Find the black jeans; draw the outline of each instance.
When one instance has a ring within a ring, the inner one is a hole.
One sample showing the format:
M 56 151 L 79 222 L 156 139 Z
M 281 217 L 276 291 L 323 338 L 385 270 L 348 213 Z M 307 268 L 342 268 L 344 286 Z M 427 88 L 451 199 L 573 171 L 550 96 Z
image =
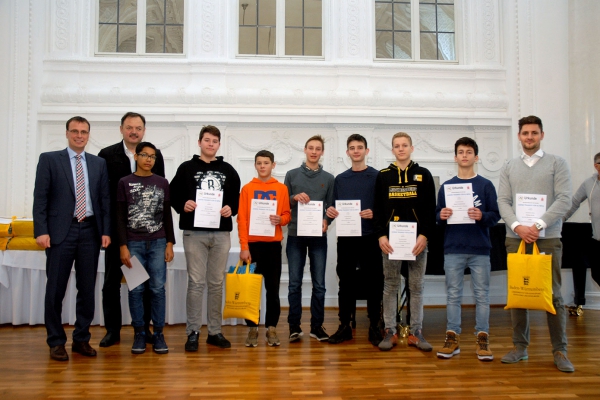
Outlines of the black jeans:
M 581 246 L 583 254 L 582 255 L 582 263 L 573 263 L 571 267 L 572 271 L 574 287 L 574 303 L 577 305 L 586 305 L 585 291 L 587 274 L 587 268 L 591 268 L 591 276 L 596 283 L 600 284 L 600 262 L 598 261 L 600 254 L 600 242 L 590 237 L 587 242 Z
M 339 278 L 339 290 L 338 294 L 339 310 L 339 316 L 341 324 L 346 325 L 350 324 L 352 316 L 355 312 L 357 299 L 366 299 L 368 317 L 372 325 L 376 325 L 380 321 L 384 279 L 381 252 L 378 239 L 372 234 L 367 236 L 355 237 L 338 237 L 337 248 L 337 264 L 336 271 Z
M 271 326 L 276 327 L 280 316 L 280 300 L 279 293 L 282 268 L 282 247 L 281 242 L 252 242 L 248 244 L 252 262 L 256 263 L 255 273 L 262 274 L 266 291 L 266 308 L 265 327 Z M 246 324 L 251 327 L 258 326 L 253 322 L 246 319 Z

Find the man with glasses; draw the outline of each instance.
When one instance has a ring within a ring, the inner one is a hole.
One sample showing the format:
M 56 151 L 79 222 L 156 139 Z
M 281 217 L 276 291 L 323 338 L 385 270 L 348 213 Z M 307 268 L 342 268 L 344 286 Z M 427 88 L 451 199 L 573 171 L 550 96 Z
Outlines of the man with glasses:
M 571 209 L 563 216 L 563 221 L 568 220 L 578 209 L 583 201 L 587 199 L 589 219 L 592 225 L 592 238 L 588 240 L 588 245 L 584 246 L 585 252 L 584 263 L 581 265 L 573 265 L 572 268 L 575 296 L 575 307 L 570 309 L 571 314 L 581 315 L 582 311 L 582 306 L 586 304 L 585 293 L 587 266 L 591 267 L 591 271 L 593 280 L 600 284 L 600 266 L 592 267 L 592 260 L 597 258 L 600 253 L 600 152 L 594 156 L 594 167 L 596 172 L 584 181 L 573 196 Z
M 109 191 L 107 170 L 105 161 L 84 151 L 89 138 L 90 124 L 85 118 L 77 116 L 70 119 L 66 123 L 68 146 L 65 150 L 42 153 L 39 158 L 35 183 L 33 208 L 34 234 L 37 244 L 46 250 L 46 263 L 45 324 L 47 331 L 47 343 L 50 347 L 50 358 L 59 361 L 69 360 L 65 347 L 67 338 L 62 323 L 62 304 L 74 263 L 77 291 L 75 328 L 73 332 L 72 351 L 88 357 L 96 356 L 96 351 L 88 344 L 91 337 L 89 328 L 94 316 L 95 305 L 94 292 L 100 247 L 107 247 L 110 243 Z
M 120 179 L 131 174 L 136 171 L 136 163 L 134 159 L 136 146 L 143 140 L 146 129 L 145 125 L 146 121 L 143 115 L 133 112 L 127 112 L 121 119 L 120 132 L 123 138 L 120 142 L 102 149 L 98 155 L 106 161 L 110 191 L 110 201 L 111 205 L 110 212 L 112 226 L 116 226 L 117 218 L 116 208 L 118 183 Z M 100 343 L 100 347 L 109 347 L 119 342 L 122 323 L 122 318 L 120 297 L 122 276 L 120 254 L 117 233 L 113 230 L 111 239 L 114 244 L 105 249 L 105 272 L 102 301 L 106 334 Z M 150 319 L 150 302 L 149 291 L 145 290 L 144 305 L 145 338 L 150 344 L 153 337 L 149 329 Z M 160 150 L 156 150 L 156 161 L 150 172 L 161 177 L 165 177 L 164 160 Z

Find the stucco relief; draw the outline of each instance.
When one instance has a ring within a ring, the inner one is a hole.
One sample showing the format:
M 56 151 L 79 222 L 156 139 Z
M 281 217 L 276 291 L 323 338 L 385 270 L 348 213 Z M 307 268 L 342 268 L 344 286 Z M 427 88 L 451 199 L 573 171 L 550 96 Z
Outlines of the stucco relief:
M 214 47 L 215 33 L 215 12 L 216 6 L 214 0 L 203 0 L 202 7 L 202 34 L 201 38 L 202 42 L 202 47 L 203 51 L 207 52 L 211 52 Z
M 69 0 L 57 0 L 55 4 L 56 9 L 55 18 L 55 45 L 57 49 L 62 50 L 66 49 L 69 44 L 69 8 L 70 4 Z

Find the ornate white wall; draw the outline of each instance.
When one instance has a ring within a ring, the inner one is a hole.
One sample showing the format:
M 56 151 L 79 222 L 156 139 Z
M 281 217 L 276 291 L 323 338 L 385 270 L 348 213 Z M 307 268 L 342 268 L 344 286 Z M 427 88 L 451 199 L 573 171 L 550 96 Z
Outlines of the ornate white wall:
M 544 120 L 546 133 L 544 148 L 569 160 L 579 156 L 570 152 L 570 107 L 569 79 L 577 80 L 579 75 L 570 74 L 569 56 L 575 36 L 569 28 L 573 18 L 593 20 L 582 5 L 575 12 L 567 0 L 456 0 L 458 64 L 415 63 L 374 61 L 373 0 L 324 0 L 324 60 L 317 61 L 235 58 L 237 0 L 199 0 L 186 2 L 185 55 L 172 57 L 94 56 L 96 0 L 10 1 L 0 2 L 0 31 L 6 39 L 0 45 L 3 56 L 0 65 L 0 126 L 2 169 L 0 176 L 0 215 L 30 216 L 35 169 L 39 153 L 65 147 L 64 122 L 73 115 L 83 115 L 91 121 L 90 153 L 119 140 L 118 126 L 121 114 L 132 109 L 147 117 L 147 137 L 165 153 L 168 179 L 172 177 L 178 165 L 197 152 L 197 133 L 204 123 L 219 125 L 223 133 L 221 154 L 237 168 L 244 183 L 253 176 L 252 157 L 257 150 L 267 148 L 274 151 L 278 162 L 276 176 L 282 179 L 288 169 L 298 166 L 303 157 L 302 148 L 307 137 L 319 133 L 327 138 L 324 167 L 335 175 L 348 167 L 344 141 L 351 132 L 366 135 L 371 149 L 369 164 L 380 169 L 392 161 L 389 142 L 392 134 L 402 129 L 414 136 L 416 150 L 413 157 L 442 181 L 455 174 L 452 158 L 454 140 L 463 135 L 473 136 L 481 147 L 479 173 L 497 183 L 499 170 L 504 160 L 517 154 L 516 122 L 521 116 L 536 113 Z M 332 231 L 328 261 L 328 304 L 336 304 L 335 239 Z M 583 35 L 582 39 L 591 41 L 599 35 Z M 585 167 L 574 164 L 574 175 Z

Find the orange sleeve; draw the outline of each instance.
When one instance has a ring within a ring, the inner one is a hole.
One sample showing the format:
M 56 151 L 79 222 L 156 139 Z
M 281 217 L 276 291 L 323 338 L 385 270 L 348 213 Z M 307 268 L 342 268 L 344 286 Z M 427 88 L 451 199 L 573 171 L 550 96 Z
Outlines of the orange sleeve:
M 249 218 L 250 206 L 249 202 L 252 200 L 248 198 L 249 187 L 249 183 L 242 188 L 240 195 L 238 213 L 237 217 L 238 229 L 238 233 L 241 250 L 249 250 L 248 242 L 249 230 Z
M 280 226 L 284 226 L 288 225 L 291 220 L 290 198 L 287 187 L 288 186 L 282 185 L 281 192 L 281 196 L 278 196 L 281 200 L 278 207 L 279 214 L 281 218 Z

